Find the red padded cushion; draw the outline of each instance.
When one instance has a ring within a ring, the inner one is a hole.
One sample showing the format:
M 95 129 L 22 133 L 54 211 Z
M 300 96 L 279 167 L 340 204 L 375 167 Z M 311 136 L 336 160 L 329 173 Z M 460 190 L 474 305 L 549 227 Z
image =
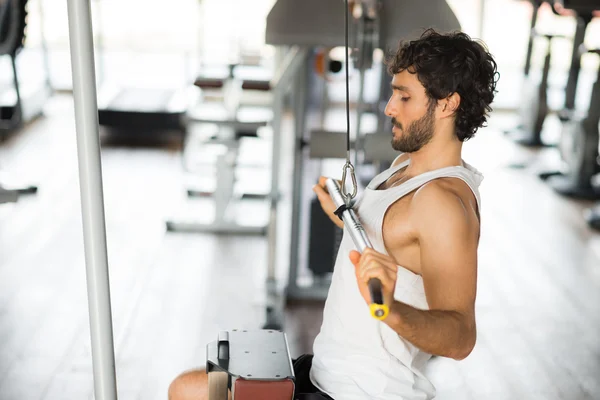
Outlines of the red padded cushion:
M 290 379 L 278 381 L 265 381 L 247 380 L 239 378 L 235 380 L 234 400 L 292 400 L 294 393 L 294 382 Z

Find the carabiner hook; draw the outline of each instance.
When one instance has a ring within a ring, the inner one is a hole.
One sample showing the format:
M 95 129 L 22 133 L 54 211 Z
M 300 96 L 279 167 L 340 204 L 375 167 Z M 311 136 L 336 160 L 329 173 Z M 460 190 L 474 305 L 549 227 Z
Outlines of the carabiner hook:
M 341 190 L 342 195 L 346 203 L 346 207 L 350 208 L 350 204 L 352 199 L 356 196 L 358 187 L 357 186 L 356 175 L 355 177 L 354 167 L 348 159 L 343 168 Z M 351 193 L 347 193 L 346 186 L 347 170 L 350 170 L 350 174 L 352 182 L 352 187 L 353 189 Z

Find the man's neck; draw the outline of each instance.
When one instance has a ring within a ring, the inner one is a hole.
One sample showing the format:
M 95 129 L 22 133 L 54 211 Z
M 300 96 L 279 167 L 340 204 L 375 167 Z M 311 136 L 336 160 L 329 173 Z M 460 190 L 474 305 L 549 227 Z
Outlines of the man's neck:
M 442 143 L 436 143 L 432 142 L 416 152 L 408 154 L 410 162 L 405 172 L 406 176 L 414 177 L 423 173 L 451 166 L 462 166 L 462 142 Z

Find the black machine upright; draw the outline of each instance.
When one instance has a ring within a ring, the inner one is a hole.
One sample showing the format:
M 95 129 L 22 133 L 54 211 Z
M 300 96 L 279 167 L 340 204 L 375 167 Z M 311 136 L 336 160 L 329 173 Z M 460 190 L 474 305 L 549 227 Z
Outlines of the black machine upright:
M 43 81 L 41 90 L 27 92 L 25 97 L 22 89 L 23 85 L 19 78 L 17 63 L 17 57 L 24 45 L 26 37 L 27 19 L 27 0 L 5 0 L 0 3 L 0 56 L 9 56 L 12 72 L 13 96 L 8 96 L 14 98 L 13 102 L 8 104 L 0 102 L 0 140 L 4 139 L 8 134 L 19 129 L 28 121 L 41 114 L 43 105 L 52 92 L 48 80 Z M 0 203 L 13 202 L 17 200 L 19 195 L 34 193 L 38 190 L 36 186 L 14 186 L 7 182 L 0 182 Z M 0 95 L 4 94 L 0 89 Z
M 36 82 L 36 86 L 24 84 L 19 75 L 18 56 L 25 45 L 27 28 L 28 0 L 5 0 L 0 3 L 0 56 L 8 56 L 10 60 L 13 89 L 0 88 L 0 140 L 10 133 L 19 129 L 27 122 L 40 115 L 45 102 L 51 94 L 49 79 L 45 79 L 40 82 Z M 13 100 L 4 101 L 5 96 Z M 4 96 L 10 92 L 15 95 Z M 36 87 L 38 83 L 42 87 Z
M 561 16 L 569 16 L 571 11 L 576 11 L 576 27 L 572 42 L 571 61 L 566 85 L 563 109 L 558 112 L 558 116 L 561 121 L 568 120 L 574 109 L 576 93 L 580 70 L 580 54 L 579 47 L 583 44 L 587 27 L 592 18 L 592 14 L 589 10 L 592 1 L 579 0 L 574 2 L 570 1 L 563 2 L 555 1 L 531 0 L 533 11 L 524 72 L 525 78 L 523 100 L 519 109 L 519 125 L 512 131 L 508 132 L 514 141 L 525 146 L 543 146 L 548 145 L 542 139 L 543 126 L 547 116 L 551 112 L 548 102 L 548 87 L 552 56 L 552 41 L 556 39 L 569 39 L 562 35 L 547 33 L 541 33 L 536 27 L 538 12 L 543 3 L 548 3 L 555 14 Z M 531 64 L 533 45 L 536 38 L 545 38 L 545 55 L 540 77 L 538 78 L 531 74 Z
M 598 155 L 598 114 L 600 110 L 598 80 L 593 86 L 589 97 L 590 101 L 587 110 L 576 110 L 575 105 L 575 96 L 582 57 L 587 54 L 598 54 L 598 49 L 588 49 L 582 44 L 573 49 L 572 65 L 577 67 L 571 68 L 567 84 L 564 109 L 559 114 L 562 124 L 559 146 L 563 167 L 560 171 L 542 173 L 541 177 L 560 194 L 581 199 L 595 199 L 600 198 L 600 191 L 593 183 L 593 176 L 599 172 Z M 600 10 L 600 5 L 597 1 L 589 0 L 578 0 L 574 1 L 564 0 L 556 3 L 555 7 L 575 11 L 577 20 L 576 39 L 582 43 L 585 37 L 585 30 L 592 18 L 595 11 Z

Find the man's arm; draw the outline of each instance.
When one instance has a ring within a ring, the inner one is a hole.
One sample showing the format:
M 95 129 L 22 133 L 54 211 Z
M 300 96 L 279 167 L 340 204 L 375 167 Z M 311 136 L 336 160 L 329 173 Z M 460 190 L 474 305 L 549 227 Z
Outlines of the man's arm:
M 479 235 L 479 222 L 474 207 L 462 201 L 459 196 L 435 182 L 431 182 L 415 193 L 411 203 L 411 222 L 416 228 L 420 249 L 421 269 L 429 310 L 423 311 L 398 302 L 392 305 L 390 318 L 385 322 L 400 335 L 421 349 L 430 353 L 462 360 L 469 355 L 476 343 L 475 305 L 477 278 L 477 250 Z
M 384 322 L 401 336 L 420 349 L 430 354 L 461 360 L 467 357 L 474 347 L 476 339 L 475 322 L 470 323 L 470 317 L 457 311 L 445 310 L 420 310 L 395 300 L 390 309 L 390 315 Z
M 456 195 L 433 181 L 417 191 L 411 201 L 410 222 L 416 228 L 420 247 L 421 269 L 429 310 L 420 310 L 403 303 L 392 300 L 396 280 L 397 264 L 389 257 L 371 250 L 364 252 L 362 257 L 356 252 L 350 256 L 357 268 L 357 279 L 365 300 L 369 301 L 366 283 L 372 277 L 378 277 L 382 282 L 386 303 L 390 304 L 390 315 L 383 321 L 401 336 L 417 347 L 428 353 L 457 359 L 462 359 L 468 356 L 474 347 L 476 339 L 476 330 L 474 310 L 476 291 L 477 248 L 479 233 L 479 223 L 475 210 L 464 202 Z M 401 224 L 407 221 L 385 221 Z

